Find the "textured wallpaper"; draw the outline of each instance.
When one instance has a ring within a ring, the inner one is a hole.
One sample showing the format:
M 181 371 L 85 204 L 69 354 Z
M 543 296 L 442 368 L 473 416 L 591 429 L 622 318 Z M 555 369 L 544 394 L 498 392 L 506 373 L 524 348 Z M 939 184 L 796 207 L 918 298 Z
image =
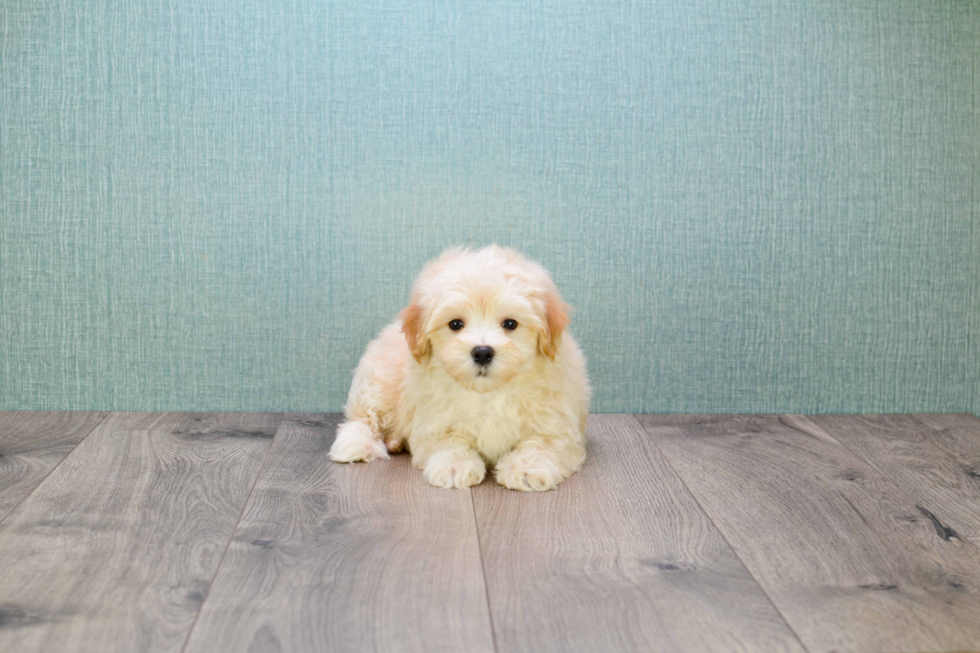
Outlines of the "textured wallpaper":
M 980 411 L 980 2 L 785 0 L 618 1 L 498 0 L 481 2 L 269 0 L 7 0 L 0 3 L 0 409 L 106 409 L 339 410 L 365 343 L 405 304 L 412 277 L 425 260 L 449 245 L 497 242 L 522 249 L 548 266 L 576 311 L 572 327 L 589 359 L 597 411 L 695 412 Z

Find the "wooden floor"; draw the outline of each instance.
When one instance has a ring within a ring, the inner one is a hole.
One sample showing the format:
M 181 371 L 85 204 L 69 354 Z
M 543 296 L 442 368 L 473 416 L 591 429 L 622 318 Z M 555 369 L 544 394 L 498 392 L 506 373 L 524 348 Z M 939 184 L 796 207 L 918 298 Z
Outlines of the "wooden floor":
M 552 493 L 526 494 L 505 490 L 489 479 L 470 491 L 431 489 L 405 456 L 366 465 L 335 465 L 326 458 L 338 417 L 330 414 L 166 413 L 7 413 L 0 413 L 0 651 L 829 651 L 980 651 L 980 420 L 970 415 L 845 416 L 841 417 L 596 415 L 589 419 L 590 455 L 584 469 Z

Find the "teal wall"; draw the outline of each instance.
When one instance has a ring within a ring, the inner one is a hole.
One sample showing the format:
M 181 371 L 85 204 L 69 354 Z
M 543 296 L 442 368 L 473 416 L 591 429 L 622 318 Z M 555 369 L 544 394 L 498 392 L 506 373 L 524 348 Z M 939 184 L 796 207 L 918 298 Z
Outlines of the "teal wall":
M 446 245 L 496 242 L 520 248 L 548 265 L 577 313 L 572 326 L 590 359 L 597 411 L 671 412 L 980 411 L 980 3 L 896 0 L 492 1 L 361 0 L 4 0 L 0 13 L 0 408 L 339 410 L 363 346 L 404 305 L 413 273 Z

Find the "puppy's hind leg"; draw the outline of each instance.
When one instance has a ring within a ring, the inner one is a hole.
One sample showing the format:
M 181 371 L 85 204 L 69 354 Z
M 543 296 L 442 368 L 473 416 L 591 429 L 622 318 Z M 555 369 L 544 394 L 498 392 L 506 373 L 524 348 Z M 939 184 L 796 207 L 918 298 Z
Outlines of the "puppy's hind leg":
M 378 412 L 371 402 L 373 395 L 370 379 L 365 379 L 359 368 L 355 377 L 345 410 L 345 420 L 337 429 L 335 440 L 329 452 L 329 457 L 336 462 L 347 463 L 361 461 L 368 462 L 378 459 L 388 459 L 388 453 L 382 439 L 382 430 Z
M 361 461 L 368 462 L 378 459 L 390 458 L 383 438 L 387 430 L 384 426 L 384 405 L 380 398 L 382 386 L 375 373 L 376 369 L 366 355 L 355 375 L 345 408 L 345 421 L 338 427 L 335 440 L 328 454 L 333 461 L 344 463 Z
M 347 463 L 360 461 L 369 462 L 376 459 L 388 459 L 388 452 L 384 443 L 375 434 L 369 424 L 360 421 L 350 420 L 343 423 L 338 427 L 335 440 L 329 452 L 329 457 L 336 462 Z
M 336 438 L 329 455 L 332 460 L 339 462 L 369 461 L 388 458 L 388 450 L 395 452 L 401 448 L 402 442 L 393 428 L 392 420 L 395 415 L 401 385 L 407 364 L 411 357 L 399 322 L 388 326 L 377 339 L 370 343 L 355 372 L 345 407 L 345 422 L 338 427 Z

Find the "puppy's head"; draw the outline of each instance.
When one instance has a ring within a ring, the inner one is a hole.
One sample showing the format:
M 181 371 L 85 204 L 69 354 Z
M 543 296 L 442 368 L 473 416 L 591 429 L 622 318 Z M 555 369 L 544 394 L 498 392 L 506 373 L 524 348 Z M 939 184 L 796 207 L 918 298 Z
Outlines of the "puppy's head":
M 569 321 L 567 308 L 546 269 L 512 250 L 501 248 L 494 245 L 480 250 L 451 249 L 423 269 L 413 289 L 411 303 L 402 313 L 403 328 L 409 348 L 417 363 L 436 363 L 464 387 L 481 392 L 493 390 L 507 383 L 541 356 L 553 361 L 558 353 L 562 334 Z

